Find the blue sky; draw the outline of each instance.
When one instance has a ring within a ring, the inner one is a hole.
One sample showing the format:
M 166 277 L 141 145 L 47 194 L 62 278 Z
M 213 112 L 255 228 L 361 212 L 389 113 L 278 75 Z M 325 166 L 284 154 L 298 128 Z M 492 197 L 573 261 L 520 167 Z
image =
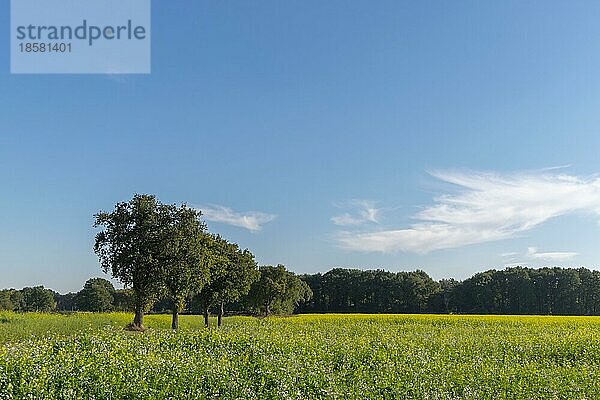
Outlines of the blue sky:
M 588 2 L 483 2 L 311 1 L 209 2 L 153 1 L 151 75 L 10 75 L 8 1 L 1 4 L 0 19 L 0 84 L 0 287 L 42 284 L 60 291 L 78 290 L 90 276 L 103 276 L 93 250 L 93 214 L 139 193 L 155 193 L 163 202 L 185 202 L 205 210 L 209 228 L 251 249 L 261 264 L 283 263 L 296 272 L 323 272 L 335 266 L 403 270 L 423 269 L 434 277 L 464 278 L 479 270 L 515 265 L 600 266 L 600 111 L 600 3 Z

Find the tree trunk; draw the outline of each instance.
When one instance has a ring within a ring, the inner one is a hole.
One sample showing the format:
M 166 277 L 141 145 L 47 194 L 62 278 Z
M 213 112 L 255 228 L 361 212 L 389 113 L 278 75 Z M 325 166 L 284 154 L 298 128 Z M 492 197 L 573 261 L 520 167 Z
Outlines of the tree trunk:
M 204 311 L 204 319 L 205 327 L 208 328 L 209 328 L 209 310 L 207 306 Z
M 222 323 L 222 319 L 224 312 L 224 306 L 223 302 L 220 302 L 220 307 L 218 315 L 217 324 L 218 327 L 221 327 Z
M 133 323 L 133 327 L 137 329 L 142 330 L 144 329 L 143 325 L 143 321 L 144 313 L 142 308 L 138 307 L 135 311 L 135 315 Z
M 172 324 L 171 328 L 174 330 L 177 330 L 178 328 L 179 318 L 178 320 L 179 314 L 179 313 L 176 306 L 174 306 L 172 312 Z

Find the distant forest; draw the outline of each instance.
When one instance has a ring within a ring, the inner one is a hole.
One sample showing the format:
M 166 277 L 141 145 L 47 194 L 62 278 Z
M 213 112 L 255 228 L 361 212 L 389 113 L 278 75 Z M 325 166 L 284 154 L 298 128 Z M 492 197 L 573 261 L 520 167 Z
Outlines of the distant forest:
M 449 313 L 472 314 L 528 314 L 551 315 L 600 315 L 600 272 L 588 269 L 548 268 L 536 269 L 517 267 L 500 270 L 491 270 L 477 274 L 463 281 L 448 279 L 435 281 L 423 271 L 393 273 L 382 270 L 367 270 L 335 268 L 324 274 L 298 275 L 312 289 L 312 297 L 307 301 L 300 301 L 290 306 L 273 310 L 275 314 L 304 313 Z M 87 282 L 85 287 L 78 293 L 61 294 L 39 287 L 16 290 L 12 289 L 0 291 L 0 309 L 18 311 L 132 311 L 131 292 L 125 289 L 115 290 L 109 282 L 100 278 L 93 278 Z M 243 298 L 237 302 L 224 305 L 228 314 L 258 314 L 250 299 Z M 158 298 L 152 308 L 152 312 L 159 313 L 171 311 L 170 300 Z M 202 313 L 195 297 L 191 296 L 186 300 L 185 313 Z
M 463 281 L 446 279 L 436 282 L 423 271 L 390 273 L 382 270 L 334 269 L 324 274 L 300 276 L 308 283 L 313 293 L 312 300 L 299 306 L 296 311 L 302 313 L 441 313 L 482 314 L 528 314 L 551 315 L 600 315 L 600 271 L 586 269 L 550 268 L 537 269 L 517 267 L 501 270 L 491 270 L 477 274 Z

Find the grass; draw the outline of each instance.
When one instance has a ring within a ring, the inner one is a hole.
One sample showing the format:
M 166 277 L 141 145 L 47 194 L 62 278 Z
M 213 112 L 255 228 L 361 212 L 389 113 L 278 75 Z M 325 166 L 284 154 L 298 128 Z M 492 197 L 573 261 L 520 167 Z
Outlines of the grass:
M 87 332 L 91 332 L 103 329 L 112 329 L 119 331 L 134 319 L 131 313 L 69 313 L 63 314 L 31 313 L 19 314 L 7 312 L 0 312 L 0 343 L 17 342 L 25 339 L 67 337 Z M 171 325 L 171 315 L 147 315 L 144 319 L 144 324 L 153 329 L 169 329 Z M 199 317 L 182 315 L 179 321 L 183 329 L 198 329 L 203 327 L 204 321 Z
M 81 314 L 65 315 L 0 313 L 0 399 L 38 398 L 43 399 L 131 399 L 166 398 L 196 399 L 211 398 L 251 399 L 286 398 L 388 399 L 393 398 L 441 399 L 592 399 L 600 397 L 600 317 L 357 315 L 305 315 L 287 318 L 256 319 L 245 317 L 226 318 L 222 329 L 205 330 L 199 316 L 181 316 L 179 332 L 169 331 L 170 317 L 166 315 L 146 316 L 145 323 L 150 329 L 142 334 L 126 332 L 121 328 L 133 318 L 127 314 Z

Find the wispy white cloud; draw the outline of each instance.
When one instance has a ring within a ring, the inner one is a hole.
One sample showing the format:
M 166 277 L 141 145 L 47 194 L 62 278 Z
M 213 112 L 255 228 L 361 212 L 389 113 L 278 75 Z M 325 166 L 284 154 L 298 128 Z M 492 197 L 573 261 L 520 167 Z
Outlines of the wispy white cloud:
M 354 217 L 348 213 L 344 213 L 344 214 L 337 215 L 332 217 L 331 220 L 335 225 L 342 226 L 358 225 L 364 222 L 364 220 Z
M 222 223 L 247 229 L 253 232 L 260 231 L 264 225 L 272 221 L 276 218 L 276 215 L 256 211 L 242 212 L 236 212 L 230 208 L 218 205 L 195 206 L 195 208 L 202 212 L 202 218 L 214 222 Z
M 505 253 L 501 255 L 506 261 L 505 267 L 520 266 L 526 266 L 534 264 L 540 265 L 538 264 L 545 262 L 559 263 L 568 261 L 578 256 L 580 253 L 572 252 L 541 252 L 535 247 L 529 247 L 525 253 L 519 253 L 515 252 Z
M 534 247 L 529 247 L 526 256 L 531 259 L 543 261 L 559 262 L 563 261 L 567 261 L 579 255 L 575 252 L 538 252 L 538 249 Z
M 347 212 L 333 217 L 330 219 L 334 224 L 340 226 L 345 226 L 360 225 L 366 223 L 379 223 L 379 218 L 380 210 L 376 207 L 374 202 L 367 200 L 361 200 L 355 199 L 337 206 L 341 208 L 350 208 L 354 209 L 354 215 Z
M 536 227 L 553 218 L 584 211 L 600 217 L 600 180 L 597 176 L 589 177 L 580 177 L 564 174 L 553 168 L 539 171 L 503 174 L 487 172 L 464 172 L 448 171 L 431 173 L 440 181 L 454 185 L 455 193 L 442 195 L 434 199 L 435 204 L 425 208 L 414 216 L 417 222 L 407 227 L 392 230 L 348 231 L 338 232 L 336 238 L 341 247 L 350 250 L 370 252 L 389 252 L 400 251 L 421 253 L 511 238 Z

